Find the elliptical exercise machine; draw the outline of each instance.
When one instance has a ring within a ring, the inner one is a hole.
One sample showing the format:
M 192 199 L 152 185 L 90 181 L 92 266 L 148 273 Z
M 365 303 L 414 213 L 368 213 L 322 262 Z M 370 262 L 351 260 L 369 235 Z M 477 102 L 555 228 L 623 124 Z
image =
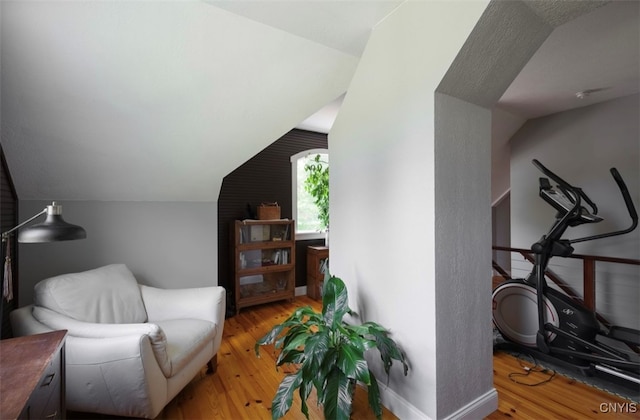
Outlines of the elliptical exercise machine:
M 640 331 L 624 327 L 610 326 L 605 330 L 591 310 L 565 294 L 548 286 L 545 277 L 545 270 L 553 256 L 568 257 L 575 251 L 570 244 L 626 234 L 634 230 L 638 224 L 638 215 L 623 179 L 614 167 L 610 171 L 621 193 L 632 221 L 631 226 L 622 230 L 574 239 L 561 239 L 567 228 L 587 223 L 596 223 L 603 220 L 597 213 L 597 207 L 580 188 L 572 186 L 534 159 L 533 163 L 547 178 L 539 178 L 539 196 L 557 210 L 556 219 L 548 233 L 530 247 L 534 254 L 534 267 L 526 279 L 510 280 L 498 285 L 492 293 L 493 321 L 498 330 L 506 340 L 505 347 L 515 348 L 543 360 L 549 361 L 587 376 L 604 373 L 602 376 L 612 375 L 637 389 L 640 384 Z M 550 184 L 549 178 L 556 183 L 556 188 Z M 590 207 L 589 211 L 583 206 L 583 202 Z

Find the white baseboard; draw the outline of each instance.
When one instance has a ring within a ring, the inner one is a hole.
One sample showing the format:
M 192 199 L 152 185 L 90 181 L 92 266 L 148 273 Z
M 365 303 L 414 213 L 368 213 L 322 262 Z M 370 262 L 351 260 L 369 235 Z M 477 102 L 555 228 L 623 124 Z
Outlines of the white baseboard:
M 445 418 L 447 420 L 474 420 L 483 418 L 497 410 L 498 406 L 498 395 L 496 390 L 493 388 L 489 391 Z M 401 419 L 414 420 L 432 420 L 429 416 L 422 412 L 398 394 L 378 381 L 383 405 L 396 416 Z
M 431 420 L 430 417 L 418 409 L 383 383 L 378 380 L 382 404 L 397 417 L 404 420 Z M 447 420 L 473 420 L 485 417 L 498 409 L 498 395 L 496 390 L 493 388 L 489 391 L 445 418 Z M 295 287 L 295 296 L 302 296 L 307 295 L 307 286 Z
M 378 380 L 381 398 L 383 406 L 393 413 L 397 417 L 404 420 L 431 420 L 431 418 L 429 417 L 391 389 L 386 386 L 386 384 L 382 383 Z
M 447 420 L 472 420 L 484 418 L 498 409 L 498 395 L 496 390 L 493 387 L 491 390 L 445 418 Z

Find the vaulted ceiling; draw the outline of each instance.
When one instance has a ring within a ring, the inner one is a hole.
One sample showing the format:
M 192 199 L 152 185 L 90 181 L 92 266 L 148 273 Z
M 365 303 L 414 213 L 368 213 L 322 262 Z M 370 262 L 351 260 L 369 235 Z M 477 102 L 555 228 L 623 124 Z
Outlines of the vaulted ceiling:
M 216 201 L 222 177 L 295 126 L 326 131 L 355 70 L 372 28 L 405 0 L 339 1 L 314 0 L 256 1 L 194 0 L 175 2 L 19 1 L 0 1 L 0 76 L 2 143 L 20 200 L 91 200 Z M 594 11 L 557 28 L 503 96 L 498 106 L 523 120 L 638 92 L 638 2 L 600 2 L 590 2 Z M 529 2 L 536 13 L 554 13 L 553 2 Z M 331 109 L 316 120 L 307 118 L 328 103 Z M 588 89 L 597 90 L 580 101 L 574 93 Z
M 261 11 L 268 23 L 258 22 L 225 9 L 233 9 L 232 4 L 199 1 L 147 2 L 50 1 L 46 2 L 1 1 L 1 30 L 2 142 L 20 199 L 95 200 L 216 201 L 222 177 L 326 104 L 345 93 L 369 33 L 376 21 L 395 7 L 396 1 L 353 2 L 345 11 L 323 1 L 307 12 L 327 13 L 320 20 L 335 19 L 331 39 L 316 36 L 322 25 L 313 25 L 312 14 L 301 19 L 293 33 L 279 28 L 278 13 Z M 250 16 L 251 8 L 233 11 Z

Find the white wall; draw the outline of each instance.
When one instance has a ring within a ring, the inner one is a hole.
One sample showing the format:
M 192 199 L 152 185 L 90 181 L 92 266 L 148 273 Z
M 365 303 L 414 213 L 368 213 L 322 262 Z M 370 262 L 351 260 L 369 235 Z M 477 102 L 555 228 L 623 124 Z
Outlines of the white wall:
M 461 274 L 467 260 L 456 261 L 456 253 L 444 257 L 436 237 L 451 226 L 452 219 L 445 214 L 446 203 L 437 201 L 448 194 L 455 203 L 462 198 L 455 193 L 468 191 L 467 178 L 475 169 L 471 166 L 457 178 L 453 174 L 464 162 L 448 167 L 450 155 L 459 152 L 471 161 L 479 148 L 468 139 L 469 150 L 459 150 L 466 144 L 453 136 L 450 142 L 436 140 L 435 90 L 486 6 L 486 2 L 406 2 L 375 29 L 351 84 L 339 115 L 329 135 L 331 155 L 331 272 L 344 279 L 349 288 L 351 305 L 363 319 L 379 322 L 390 329 L 393 337 L 405 350 L 411 365 L 409 376 L 404 378 L 399 367 L 394 366 L 389 383 L 392 394 L 402 396 L 403 401 L 388 399 L 384 403 L 400 418 L 442 418 L 492 390 L 490 339 L 489 282 L 487 277 L 486 299 L 460 294 L 448 301 L 451 290 L 440 290 L 460 287 L 460 283 L 444 276 L 443 270 Z M 489 145 L 480 154 L 486 161 L 478 169 L 485 177 L 478 180 L 486 211 L 479 219 L 486 218 L 485 228 L 490 226 Z M 470 342 L 464 343 L 465 335 L 474 329 L 483 330 L 475 322 L 485 323 L 487 334 L 477 342 L 478 336 L 471 332 Z M 438 110 L 443 111 L 464 106 L 462 101 L 450 98 Z M 485 121 L 485 140 L 490 139 L 490 114 L 486 109 L 480 119 Z M 436 174 L 451 177 L 445 184 L 434 184 Z M 489 257 L 491 232 L 487 229 L 487 248 L 479 254 Z M 460 351 L 466 343 L 475 350 L 460 358 Z M 384 373 L 373 357 L 376 373 L 384 381 Z M 472 324 L 460 325 L 480 313 Z M 442 166 L 438 165 L 439 152 L 443 154 Z M 463 209 L 450 209 L 451 216 Z M 457 136 L 464 136 L 467 130 L 461 129 Z M 447 317 L 456 314 L 461 317 L 456 320 Z M 474 304 L 486 305 L 486 311 Z M 470 372 L 461 372 L 472 365 Z M 433 223 L 438 217 L 442 224 Z M 453 286 L 444 283 L 451 280 Z
M 603 222 L 570 228 L 564 237 L 575 238 L 620 229 L 631 224 L 620 193 L 608 170 L 616 166 L 625 180 L 637 208 L 640 204 L 640 162 L 639 95 L 633 95 L 611 101 L 528 121 L 512 138 L 511 183 L 511 243 L 513 247 L 528 248 L 550 229 L 556 212 L 538 196 L 538 177 L 543 176 L 530 162 L 535 158 L 571 184 L 582 188 L 597 205 Z M 609 321 L 633 328 L 640 328 L 640 272 L 637 266 L 625 266 L 598 262 L 597 267 L 596 307 Z M 582 254 L 638 259 L 640 254 L 640 228 L 624 236 L 574 244 L 575 253 Z M 582 269 L 580 260 L 553 258 L 550 268 L 582 293 Z M 514 276 L 523 276 L 531 268 L 520 258 L 513 258 Z
M 492 151 L 491 155 L 492 177 L 492 205 L 496 205 L 509 193 L 510 185 L 510 140 L 513 135 L 526 121 L 526 119 L 497 108 L 492 112 Z
M 511 207 L 510 202 L 510 195 L 509 193 L 496 204 L 492 206 L 492 225 L 493 245 L 507 247 L 511 247 L 511 235 L 510 228 L 511 220 L 510 211 Z M 493 258 L 502 268 L 508 272 L 511 272 L 511 253 L 504 251 L 493 251 Z M 494 271 L 494 275 L 498 275 L 498 273 Z
M 556 25 L 585 12 L 581 3 L 555 2 L 552 13 L 540 13 L 545 5 L 528 2 L 417 2 L 407 1 L 375 28 L 350 86 L 339 115 L 328 137 L 332 161 L 331 181 L 331 271 L 345 280 L 351 292 L 351 304 L 363 319 L 374 320 L 390 328 L 394 337 L 405 349 L 411 365 L 410 376 L 404 379 L 398 371 L 393 371 L 388 388 L 383 387 L 383 401 L 399 418 L 481 418 L 497 408 L 497 397 L 493 385 L 490 323 L 491 189 L 491 109 Z
M 196 202 L 118 202 L 62 201 L 64 221 L 84 227 L 87 232 L 87 238 L 83 240 L 37 244 L 19 244 L 19 273 L 20 279 L 19 306 L 32 303 L 33 287 L 38 280 L 55 275 L 86 270 L 113 263 L 126 263 L 140 283 L 167 288 L 195 287 L 217 285 L 217 204 Z M 20 220 L 24 220 L 42 210 L 51 202 L 29 201 L 19 201 Z

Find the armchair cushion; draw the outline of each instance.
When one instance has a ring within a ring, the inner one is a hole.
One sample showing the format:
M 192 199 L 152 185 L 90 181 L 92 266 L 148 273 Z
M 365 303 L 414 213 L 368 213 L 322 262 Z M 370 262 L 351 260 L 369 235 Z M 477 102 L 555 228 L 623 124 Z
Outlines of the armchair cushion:
M 89 271 L 61 275 L 44 280 L 36 284 L 34 291 L 34 302 L 36 306 L 48 308 L 58 313 L 80 321 L 99 323 L 144 323 L 147 319 L 147 315 L 137 281 L 129 269 L 123 264 L 112 264 Z
M 166 335 L 167 339 L 167 343 L 166 352 L 167 352 L 170 366 L 170 374 L 165 373 L 166 377 L 171 377 L 181 371 L 191 360 L 191 355 L 199 353 L 204 347 L 213 341 L 219 326 L 208 321 L 195 319 L 177 319 L 173 320 L 159 321 L 156 323 Z

